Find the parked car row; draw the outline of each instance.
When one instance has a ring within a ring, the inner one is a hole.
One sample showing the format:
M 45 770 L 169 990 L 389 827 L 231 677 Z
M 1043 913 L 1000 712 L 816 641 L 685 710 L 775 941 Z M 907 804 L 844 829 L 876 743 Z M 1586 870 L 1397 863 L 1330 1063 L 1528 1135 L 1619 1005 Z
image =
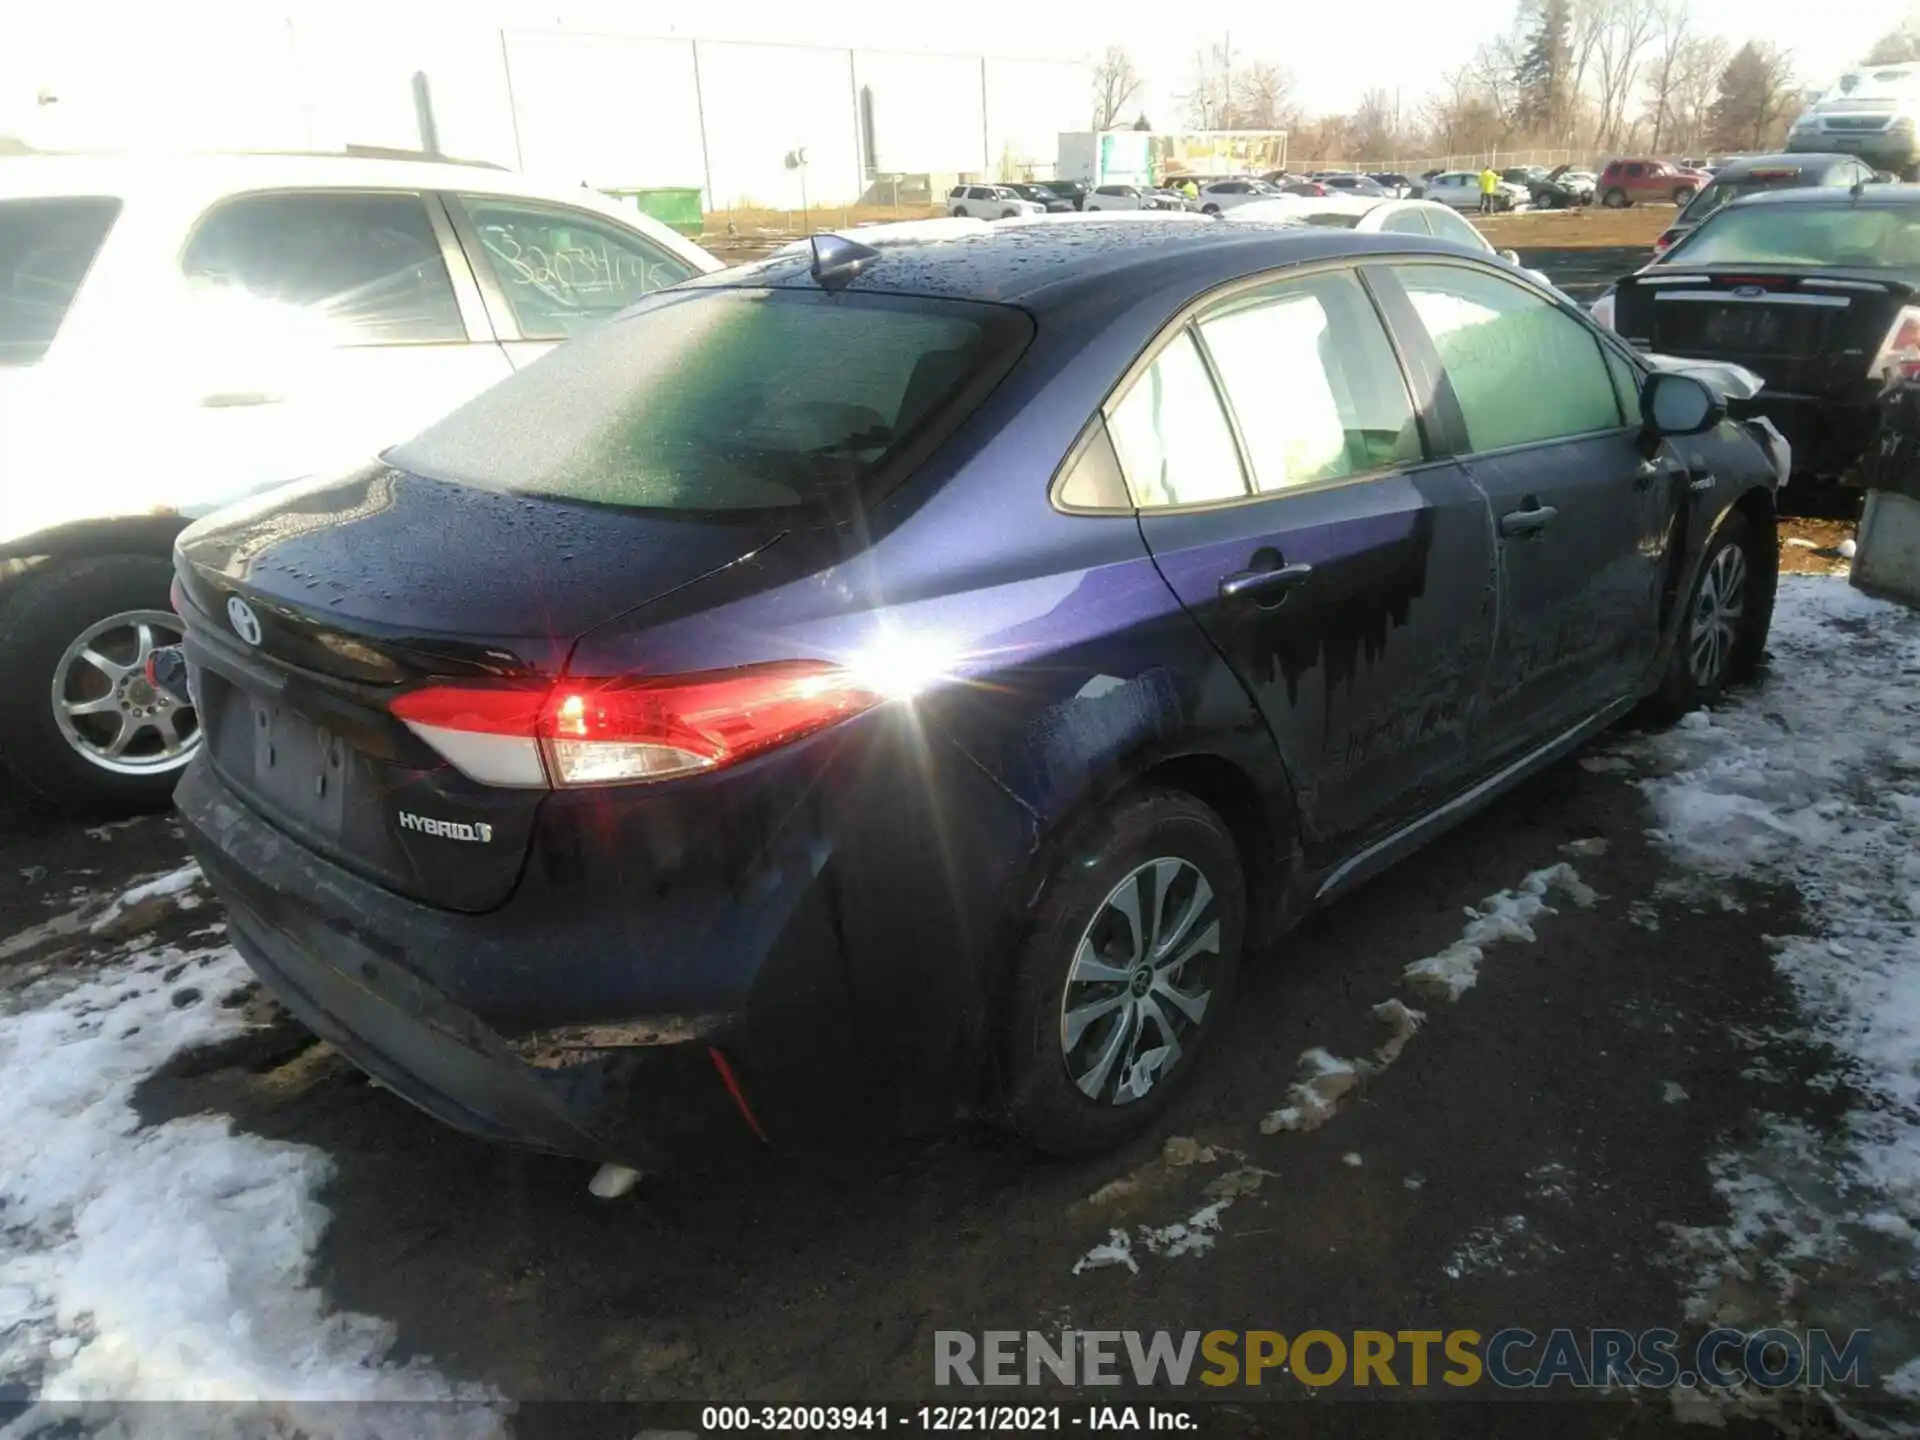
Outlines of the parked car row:
M 451 1125 L 493 1139 L 650 1169 L 719 1143 L 792 1145 L 991 1112 L 1043 1150 L 1108 1148 L 1154 1124 L 1231 1018 L 1237 972 L 1304 914 L 1364 881 L 1644 702 L 1679 712 L 1746 676 L 1765 645 L 1774 574 L 1773 499 L 1789 457 L 1765 421 L 1729 418 L 1723 391 L 1647 360 L 1436 202 L 1241 191 L 1215 214 L 1100 213 L 1047 205 L 817 236 L 732 270 L 619 210 L 466 169 L 265 161 L 103 212 L 80 177 L 27 227 L 0 208 L 7 356 L 42 397 L 126 310 L 219 342 L 182 360 L 193 422 L 100 437 L 129 514 L 171 470 L 273 486 L 180 528 L 169 513 L 172 595 L 134 597 L 12 703 L 114 757 L 147 732 L 174 737 L 175 802 L 239 951 L 290 1011 L 389 1089 Z M 422 401 L 429 349 L 500 378 L 397 444 L 387 400 Z M 86 403 L 66 398 L 25 473 L 70 473 Z M 0 634 L 24 636 L 12 606 L 84 589 L 39 552 L 0 614 Z M 297 394 L 309 423 L 294 484 L 267 424 Z M 222 320 L 205 333 L 170 321 L 185 310 L 203 273 Z M 133 355 L 95 359 L 96 384 L 156 372 Z

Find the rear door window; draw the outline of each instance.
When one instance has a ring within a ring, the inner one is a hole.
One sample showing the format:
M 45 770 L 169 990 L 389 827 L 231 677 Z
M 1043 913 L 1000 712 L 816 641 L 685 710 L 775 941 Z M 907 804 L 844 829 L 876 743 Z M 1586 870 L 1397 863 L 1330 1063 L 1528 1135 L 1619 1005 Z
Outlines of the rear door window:
M 608 506 L 717 516 L 824 508 L 843 516 L 878 497 L 944 440 L 1011 367 L 1031 337 L 1032 321 L 1013 307 L 915 297 L 777 289 L 702 288 L 661 296 L 549 353 L 387 455 L 391 463 L 433 478 L 490 489 Z
M 1108 412 L 1108 431 L 1135 504 L 1143 509 L 1239 499 L 1248 493 L 1235 441 L 1210 375 L 1189 331 L 1181 330 Z
M 186 278 L 200 293 L 245 300 L 256 315 L 277 326 L 293 321 L 322 343 L 341 346 L 464 342 L 468 338 L 447 270 L 442 247 L 419 193 L 279 192 L 244 196 L 218 203 L 200 222 L 181 261 Z
M 482 262 L 498 283 L 523 338 L 530 340 L 564 340 L 616 314 L 643 297 L 692 276 L 695 268 L 638 233 L 586 212 L 520 200 L 466 195 L 458 199 L 479 237 Z
M 1441 364 L 1465 419 L 1471 450 L 1481 452 L 1617 429 L 1625 423 L 1599 339 L 1588 327 L 1536 293 L 1493 273 L 1457 265 L 1397 265 L 1393 270 L 1438 351 Z
M 120 200 L 102 197 L 20 199 L 0 201 L 0 367 L 33 365 L 42 359 L 54 341 L 69 310 L 121 208 Z
M 1200 323 L 1200 333 L 1215 364 L 1248 453 L 1258 491 L 1275 491 L 1420 460 L 1422 452 L 1412 404 L 1399 365 L 1367 296 L 1351 273 L 1339 272 L 1286 283 L 1227 303 Z

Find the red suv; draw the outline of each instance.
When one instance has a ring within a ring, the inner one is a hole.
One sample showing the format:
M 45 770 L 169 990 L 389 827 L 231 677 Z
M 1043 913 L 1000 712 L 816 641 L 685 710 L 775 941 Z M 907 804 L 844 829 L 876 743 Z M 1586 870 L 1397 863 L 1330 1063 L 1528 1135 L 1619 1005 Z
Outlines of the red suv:
M 1639 202 L 1686 204 L 1713 176 L 1708 172 L 1660 160 L 1615 160 L 1607 165 L 1596 187 L 1596 194 L 1602 204 L 1611 208 L 1623 208 Z

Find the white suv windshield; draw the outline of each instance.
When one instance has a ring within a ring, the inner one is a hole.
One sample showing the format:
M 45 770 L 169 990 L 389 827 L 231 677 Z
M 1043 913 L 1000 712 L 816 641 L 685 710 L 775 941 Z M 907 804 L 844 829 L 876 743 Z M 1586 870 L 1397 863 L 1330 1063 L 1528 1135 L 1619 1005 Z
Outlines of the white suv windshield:
M 120 201 L 103 197 L 12 199 L 0 203 L 0 367 L 33 365 L 45 356 L 120 209 Z
M 1822 101 L 1920 100 L 1920 71 L 1900 69 L 1850 71 L 1822 96 Z

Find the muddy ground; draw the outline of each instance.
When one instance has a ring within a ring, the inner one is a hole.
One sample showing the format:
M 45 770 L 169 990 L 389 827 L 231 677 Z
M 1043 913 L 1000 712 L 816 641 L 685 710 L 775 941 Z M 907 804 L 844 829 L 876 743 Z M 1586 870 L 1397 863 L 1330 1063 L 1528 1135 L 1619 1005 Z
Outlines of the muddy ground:
M 1252 962 L 1218 1050 L 1156 1136 L 1103 1161 L 1041 1163 L 982 1128 L 825 1163 L 773 1153 L 747 1173 L 653 1177 L 622 1202 L 590 1200 L 587 1167 L 486 1146 L 439 1128 L 286 1023 L 177 1061 L 140 1092 L 144 1120 L 213 1111 L 248 1132 L 321 1148 L 338 1168 L 321 1198 L 334 1217 L 318 1261 L 329 1303 L 396 1321 L 400 1351 L 518 1398 L 899 1399 L 930 1395 L 933 1331 L 994 1328 L 1353 1329 L 1674 1325 L 1687 1276 L 1663 1263 L 1668 1225 L 1714 1224 L 1722 1214 L 1702 1162 L 1765 1112 L 1825 1120 L 1845 1102 L 1817 1054 L 1769 1052 L 1768 1081 L 1749 1078 L 1753 1037 L 1785 1027 L 1790 1010 L 1762 938 L 1796 925 L 1793 895 L 1752 893 L 1745 914 L 1702 913 L 1654 899 L 1669 864 L 1649 847 L 1645 804 L 1632 781 L 1591 756 L 1561 765 Z M 1464 909 L 1569 856 L 1601 901 L 1541 918 L 1536 941 L 1490 949 L 1479 985 L 1455 1003 L 1437 999 L 1404 1055 L 1315 1132 L 1262 1135 L 1259 1120 L 1282 1102 L 1308 1046 L 1356 1056 L 1386 1038 L 1369 1007 L 1399 993 L 1402 967 L 1460 937 Z M 14 815 L 0 844 L 0 935 L 44 916 L 46 896 L 164 870 L 184 856 L 169 819 L 101 832 Z M 1212 1252 L 1074 1274 L 1075 1263 L 1115 1227 L 1166 1226 L 1204 1205 L 1224 1174 L 1263 1173 L 1226 1213 Z M 1665 1423 L 1665 1400 L 1558 1407 L 1555 1432 L 1603 1435 Z M 1390 1406 L 1364 1424 L 1371 1433 L 1478 1428 L 1462 1407 Z M 1318 1434 L 1324 1403 L 1261 1409 L 1259 1429 Z M 1169 1167 L 1160 1146 L 1177 1134 L 1215 1150 L 1213 1161 Z M 1305 1391 L 1285 1377 L 1264 1398 L 1301 1400 Z M 1574 843 L 1609 836 L 1604 855 Z

